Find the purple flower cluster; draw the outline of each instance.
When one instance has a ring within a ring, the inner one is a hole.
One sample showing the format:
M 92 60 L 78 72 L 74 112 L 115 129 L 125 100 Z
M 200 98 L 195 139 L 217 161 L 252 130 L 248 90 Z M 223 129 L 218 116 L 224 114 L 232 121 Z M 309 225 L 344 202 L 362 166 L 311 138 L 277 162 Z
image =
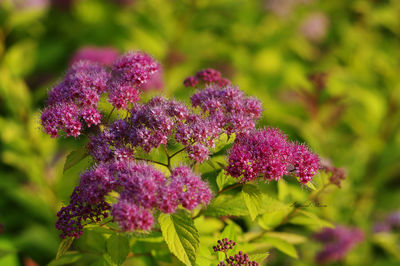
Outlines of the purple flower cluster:
M 113 106 L 119 109 L 127 109 L 128 104 L 137 102 L 139 99 L 139 89 L 147 82 L 151 79 L 152 75 L 158 71 L 160 66 L 151 56 L 141 52 L 128 52 L 115 61 L 112 66 L 112 78 L 109 85 L 109 99 Z
M 231 84 L 230 80 L 223 78 L 220 72 L 210 68 L 197 72 L 195 76 L 191 76 L 187 77 L 184 81 L 184 85 L 187 87 L 194 87 L 200 83 L 198 82 L 202 82 L 205 84 L 215 84 L 221 87 L 227 86 L 227 85 Z
M 233 86 L 227 86 L 223 88 L 216 86 L 208 86 L 203 90 L 199 91 L 192 96 L 191 99 L 193 107 L 200 107 L 204 114 L 207 114 L 213 122 L 219 127 L 224 129 L 228 135 L 229 135 L 235 132 L 242 132 L 254 129 L 256 120 L 260 117 L 262 110 L 260 102 L 256 99 L 252 97 L 246 97 L 244 92 Z
M 56 86 L 49 92 L 48 105 L 42 113 L 41 120 L 45 131 L 53 137 L 59 136 L 59 131 L 64 131 L 67 136 L 79 136 L 84 128 L 83 121 L 87 127 L 94 125 L 101 123 L 101 115 L 97 107 L 98 102 L 102 93 L 108 92 L 110 102 L 117 108 L 127 108 L 128 103 L 133 103 L 139 101 L 139 91 L 159 68 L 158 64 L 153 58 L 146 54 L 139 52 L 131 52 L 122 56 L 113 63 L 111 75 L 99 64 L 88 61 L 79 61 L 73 64 L 62 82 Z
M 346 177 L 346 173 L 344 169 L 333 166 L 329 163 L 321 163 L 320 168 L 320 170 L 326 172 L 324 173 L 330 174 L 330 178 L 329 179 L 330 183 L 331 183 L 339 187 L 340 188 L 341 187 L 341 183 Z
M 56 228 L 62 231 L 61 237 L 71 236 L 79 237 L 82 232 L 83 224 L 90 222 L 98 222 L 101 218 L 108 217 L 110 208 L 114 219 L 121 227 L 125 231 L 150 230 L 154 223 L 153 210 L 159 210 L 165 213 L 174 213 L 179 205 L 191 211 L 200 204 L 208 204 L 211 198 L 211 193 L 207 184 L 187 167 L 179 167 L 172 170 L 171 175 L 168 179 L 160 172 L 149 165 L 136 163 L 131 160 L 120 160 L 108 163 L 102 163 L 82 174 L 80 183 L 75 189 L 71 197 L 70 204 L 59 211 Z M 119 200 L 111 207 L 104 197 L 111 191 L 119 192 Z
M 106 90 L 106 85 L 110 75 L 98 64 L 86 61 L 80 61 L 72 66 L 66 75 L 64 80 L 50 91 L 48 101 L 48 105 L 42 113 L 41 118 L 44 130 L 53 137 L 57 137 L 61 130 L 65 132 L 67 136 L 72 136 L 76 137 L 80 135 L 83 127 L 82 122 L 85 122 L 88 127 L 99 124 L 101 120 L 101 115 L 97 109 L 97 104 L 100 98 L 100 94 Z
M 375 224 L 373 229 L 375 233 L 384 232 L 388 232 L 398 229 L 396 230 L 400 229 L 400 211 L 397 211 L 392 213 L 388 216 L 386 218 L 383 222 L 378 222 L 380 223 Z
M 226 266 L 228 265 L 232 266 L 241 265 L 252 266 L 256 266 L 260 265 L 256 262 L 249 259 L 249 256 L 241 251 L 238 252 L 240 253 L 233 255 L 235 256 L 230 256 L 223 261 L 222 261 L 217 265 L 220 266 Z
M 103 47 L 89 46 L 85 46 L 81 48 L 73 55 L 73 56 L 71 60 L 71 65 L 79 61 L 89 61 L 93 62 L 98 63 L 105 66 L 111 66 L 114 61 L 118 58 L 119 54 L 117 50 L 112 47 Z
M 242 179 L 240 182 L 248 182 L 262 176 L 266 181 L 274 180 L 278 181 L 283 175 L 293 174 L 299 177 L 299 181 L 304 184 L 310 181 L 317 171 L 319 167 L 319 159 L 317 155 L 313 153 L 305 146 L 288 141 L 286 135 L 277 129 L 272 128 L 268 128 L 263 130 L 256 130 L 244 133 L 238 134 L 229 155 L 227 171 L 231 176 Z
M 226 253 L 227 251 L 228 250 L 233 249 L 234 246 L 236 246 L 236 242 L 233 241 L 226 238 L 225 238 L 221 240 L 216 241 L 218 242 L 217 246 L 213 246 L 213 248 L 214 252 L 218 252 L 218 251 Z
M 339 260 L 344 257 L 345 257 L 349 250 L 362 241 L 363 241 L 364 237 L 363 232 L 356 228 L 350 228 L 342 226 L 338 226 L 335 228 L 325 228 L 320 232 L 313 235 L 313 238 L 319 242 L 325 245 L 324 249 L 319 252 L 316 256 L 316 261 L 320 264 Z

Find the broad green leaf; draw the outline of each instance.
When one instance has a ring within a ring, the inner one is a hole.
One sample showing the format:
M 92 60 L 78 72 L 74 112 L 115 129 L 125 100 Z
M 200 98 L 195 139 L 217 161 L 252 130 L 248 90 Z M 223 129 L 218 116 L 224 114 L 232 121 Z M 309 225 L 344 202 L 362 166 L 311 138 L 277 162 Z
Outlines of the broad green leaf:
M 298 258 L 298 255 L 296 250 L 294 246 L 288 242 L 282 239 L 274 237 L 268 236 L 266 236 L 262 238 L 263 240 L 264 241 L 276 248 L 282 252 L 294 258 Z
M 307 238 L 301 235 L 291 233 L 281 232 L 268 232 L 264 235 L 267 236 L 278 238 L 286 241 L 290 243 L 291 244 L 299 244 L 303 243 L 307 241 Z
M 75 251 L 71 252 L 68 252 L 57 258 L 49 263 L 48 266 L 55 266 L 66 265 L 74 263 L 81 259 L 83 255 Z
M 107 251 L 110 256 L 112 261 L 117 264 L 120 265 L 124 262 L 126 258 L 129 253 L 129 242 L 127 238 L 123 235 L 119 234 L 113 234 L 107 241 Z
M 309 226 L 311 228 L 318 228 L 329 227 L 333 228 L 335 226 L 334 225 L 327 221 L 320 218 L 315 214 L 307 211 L 301 210 L 300 210 L 296 213 L 301 214 L 295 216 L 288 221 L 293 224 Z
M 263 196 L 262 192 L 255 185 L 247 184 L 243 186 L 242 192 L 242 196 L 245 203 L 249 212 L 251 219 L 254 221 L 257 216 L 259 215 L 261 210 L 262 210 Z
M 56 260 L 62 256 L 66 253 L 73 242 L 74 238 L 72 237 L 68 238 L 64 238 L 63 240 L 61 240 L 57 253 L 56 258 Z
M 317 189 L 313 183 L 312 182 L 313 181 L 308 182 L 304 185 L 314 191 L 317 190 Z M 296 178 L 299 182 L 299 177 L 297 177 Z
M 255 254 L 249 255 L 249 257 L 250 261 L 254 261 L 258 263 L 261 263 L 265 261 L 265 260 L 269 255 L 269 253 L 267 252 L 265 253 Z
M 223 170 L 221 170 L 216 179 L 217 185 L 218 185 L 218 189 L 221 190 L 225 187 L 229 185 L 231 185 L 237 183 L 238 180 L 232 177 Z
M 213 199 L 213 200 L 204 212 L 204 215 L 213 216 L 245 216 L 249 214 L 248 210 L 246 206 L 240 193 L 235 195 L 229 194 L 222 194 Z
M 199 235 L 197 230 L 194 225 L 193 221 L 189 215 L 183 211 L 181 211 L 174 214 L 166 215 L 168 214 L 161 214 L 158 219 L 160 224 L 162 233 L 164 238 L 167 243 L 170 250 L 177 258 L 187 265 L 195 265 L 196 257 L 196 251 L 199 245 Z
M 66 161 L 64 165 L 64 169 L 63 171 L 65 174 L 65 170 L 66 171 L 77 164 L 86 157 L 88 156 L 88 153 L 85 146 L 77 150 L 73 151 L 67 156 Z

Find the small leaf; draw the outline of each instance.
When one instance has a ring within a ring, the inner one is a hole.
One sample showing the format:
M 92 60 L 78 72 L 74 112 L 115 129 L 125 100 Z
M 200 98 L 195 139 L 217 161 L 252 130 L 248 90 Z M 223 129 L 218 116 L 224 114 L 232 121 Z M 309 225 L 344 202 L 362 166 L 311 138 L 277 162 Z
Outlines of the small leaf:
M 286 241 L 282 239 L 274 237 L 269 236 L 265 236 L 264 238 L 263 236 L 263 240 L 279 250 L 284 253 L 294 258 L 298 258 L 297 252 L 294 246 Z
M 159 221 L 161 228 L 162 233 L 167 244 L 171 252 L 180 260 L 187 265 L 195 265 L 196 257 L 196 251 L 199 245 L 199 235 L 197 229 L 195 228 L 193 220 L 189 216 L 188 214 L 183 211 L 181 211 L 174 214 L 167 215 L 162 213 L 159 217 Z
M 229 194 L 224 194 L 220 195 L 213 200 L 204 212 L 203 215 L 216 216 L 245 216 L 249 214 L 248 210 L 243 200 L 242 196 L 239 193 L 235 195 Z
M 262 204 L 263 194 L 255 185 L 247 184 L 243 186 L 242 192 L 242 196 L 245 203 L 249 212 L 251 219 L 254 221 L 262 209 Z
M 313 181 L 310 181 L 305 184 L 306 186 L 307 187 L 314 191 L 317 190 L 317 189 L 313 183 L 311 182 Z M 296 178 L 300 183 L 300 181 L 299 177 L 296 177 Z
M 57 258 L 49 263 L 48 266 L 55 266 L 71 264 L 76 262 L 81 259 L 83 255 L 78 253 L 79 252 L 73 251 L 75 252 L 68 252 Z
M 77 150 L 73 151 L 67 156 L 63 171 L 65 174 L 65 170 L 66 171 L 74 166 L 84 159 L 84 158 L 88 156 L 88 154 L 85 146 Z
M 254 261 L 258 263 L 262 263 L 269 255 L 269 253 L 267 252 L 265 253 L 255 254 L 249 255 L 249 259 L 250 261 Z
M 299 244 L 303 243 L 307 241 L 307 238 L 301 235 L 293 234 L 294 233 L 278 232 L 268 232 L 264 235 L 267 236 L 278 238 L 286 241 L 291 244 Z
M 62 256 L 66 253 L 73 242 L 74 238 L 72 237 L 70 238 L 65 238 L 61 241 L 57 252 L 56 259 L 56 260 Z
M 237 183 L 237 179 L 234 178 L 228 174 L 223 170 L 221 170 L 216 179 L 216 182 L 218 186 L 219 190 L 221 190 L 226 186 L 231 185 Z
M 123 235 L 119 234 L 113 234 L 107 241 L 107 251 L 110 256 L 112 261 L 117 264 L 120 265 L 124 262 L 126 258 L 129 253 L 129 242 L 127 238 Z
M 316 228 L 331 227 L 333 229 L 334 225 L 327 221 L 320 218 L 315 214 L 307 211 L 301 210 L 297 212 L 302 215 L 299 215 L 293 217 L 293 218 L 289 220 L 289 223 L 293 224 L 302 225 L 308 226 L 313 229 Z

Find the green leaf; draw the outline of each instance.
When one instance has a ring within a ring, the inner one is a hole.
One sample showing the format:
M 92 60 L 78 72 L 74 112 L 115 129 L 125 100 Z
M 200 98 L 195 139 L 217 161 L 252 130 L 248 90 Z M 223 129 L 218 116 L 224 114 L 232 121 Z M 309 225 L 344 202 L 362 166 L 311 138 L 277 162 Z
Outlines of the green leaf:
M 254 221 L 256 217 L 260 214 L 260 212 L 262 209 L 263 195 L 261 191 L 255 185 L 247 184 L 243 186 L 242 192 L 242 196 L 245 203 L 249 212 L 251 219 Z
M 71 264 L 76 262 L 81 259 L 83 255 L 75 251 L 71 252 L 68 252 L 57 258 L 49 263 L 48 266 L 55 266 Z
M 169 215 L 165 214 L 161 214 L 158 219 L 160 224 L 162 233 L 165 240 L 171 252 L 180 260 L 187 265 L 195 265 L 196 257 L 196 251 L 199 245 L 199 235 L 197 230 L 194 225 L 193 221 L 189 215 L 183 211 L 181 211 L 174 214 Z
M 265 236 L 264 238 L 263 236 L 263 240 L 279 250 L 284 253 L 294 258 L 298 258 L 298 255 L 296 250 L 294 246 L 288 242 L 282 239 L 274 237 L 269 236 Z
M 88 156 L 88 153 L 85 146 L 77 150 L 73 151 L 67 156 L 63 171 L 65 174 L 65 170 L 66 171 L 74 166 L 84 159 L 84 158 Z
M 56 259 L 56 260 L 62 256 L 66 253 L 73 242 L 74 238 L 72 237 L 70 238 L 65 238 L 61 241 L 57 252 Z
M 248 210 L 246 206 L 240 193 L 235 195 L 229 194 L 222 194 L 215 198 L 214 199 L 203 213 L 204 215 L 213 216 L 226 216 L 224 215 L 233 216 L 245 216 L 249 214 Z
M 316 214 L 302 210 L 298 210 L 298 214 L 301 214 L 295 216 L 289 220 L 289 223 L 294 224 L 307 226 L 313 229 L 317 228 L 316 229 L 325 227 L 329 227 L 333 228 L 335 226 L 329 222 L 318 217 Z
M 264 235 L 267 236 L 278 238 L 286 241 L 290 243 L 291 244 L 299 244 L 303 243 L 307 241 L 307 238 L 301 235 L 293 234 L 294 233 L 278 232 L 268 232 Z
M 305 184 L 306 186 L 307 187 L 314 191 L 317 190 L 317 189 L 313 183 L 312 182 L 311 180 L 310 182 L 308 182 Z M 296 178 L 300 183 L 299 179 L 300 181 L 299 177 L 296 177 Z
M 249 255 L 249 257 L 250 261 L 254 261 L 258 263 L 262 263 L 269 255 L 269 253 L 267 252 L 265 253 L 255 254 Z
M 221 190 L 226 186 L 231 185 L 237 183 L 237 179 L 234 178 L 229 175 L 223 170 L 221 170 L 216 179 L 216 182 L 218 186 L 218 189 Z
M 127 238 L 123 235 L 119 234 L 113 234 L 107 241 L 107 251 L 110 256 L 112 261 L 117 264 L 120 265 L 124 262 L 126 258 L 129 253 L 129 242 Z

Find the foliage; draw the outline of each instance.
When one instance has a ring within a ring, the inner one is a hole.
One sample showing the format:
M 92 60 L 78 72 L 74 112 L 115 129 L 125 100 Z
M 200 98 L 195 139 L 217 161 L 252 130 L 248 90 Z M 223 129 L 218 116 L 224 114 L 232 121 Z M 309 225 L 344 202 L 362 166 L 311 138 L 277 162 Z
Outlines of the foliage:
M 131 4 L 121 5 L 115 1 L 95 0 L 74 1 L 68 10 L 56 6 L 24 6 L 8 0 L 0 2 L 0 177 L 0 225 L 0 265 L 20 265 L 32 260 L 40 264 L 108 265 L 118 261 L 106 244 L 117 236 L 118 225 L 111 223 L 101 226 L 88 226 L 79 240 L 74 240 L 69 250 L 55 260 L 60 240 L 54 225 L 57 211 L 66 204 L 73 189 L 78 183 L 79 174 L 91 166 L 92 162 L 81 149 L 87 142 L 87 138 L 53 140 L 39 130 L 40 109 L 44 106 L 47 90 L 61 78 L 76 50 L 85 45 L 111 46 L 121 51 L 141 49 L 155 56 L 164 66 L 164 93 L 185 101 L 195 90 L 183 87 L 182 80 L 199 69 L 211 67 L 219 70 L 248 94 L 258 96 L 265 110 L 257 127 L 269 126 L 280 127 L 292 141 L 305 142 L 324 158 L 345 169 L 348 175 L 339 188 L 329 184 L 331 176 L 322 172 L 311 181 L 316 190 L 299 185 L 297 181 L 289 178 L 267 184 L 257 184 L 258 189 L 236 187 L 218 195 L 194 222 L 199 234 L 199 245 L 196 251 L 198 265 L 215 265 L 218 261 L 211 248 L 228 230 L 237 235 L 237 245 L 253 259 L 261 254 L 270 253 L 266 260 L 273 265 L 312 265 L 320 246 L 310 236 L 324 227 L 339 224 L 356 226 L 364 230 L 365 240 L 341 261 L 339 265 L 395 265 L 399 263 L 397 230 L 375 233 L 372 226 L 397 209 L 400 196 L 398 179 L 400 152 L 400 89 L 398 85 L 398 11 L 400 7 L 398 1 L 307 1 L 300 5 L 283 4 L 278 8 L 270 3 L 283 1 L 170 1 L 135 1 Z M 169 245 L 157 230 L 147 235 L 133 233 L 123 241 L 129 251 L 125 265 L 180 264 L 179 259 L 165 251 Z M 221 139 L 221 146 L 216 145 L 211 164 L 198 165 L 199 171 L 215 193 L 233 185 L 232 179 L 220 170 L 227 163 L 222 155 L 232 147 Z M 311 26 L 316 19 L 318 27 L 325 24 L 325 33 L 319 38 Z M 68 156 L 68 164 L 64 166 L 67 155 L 74 151 L 77 156 Z M 149 98 L 153 91 L 143 96 Z M 185 159 L 177 155 L 176 160 Z M 327 75 L 314 75 L 321 72 Z

